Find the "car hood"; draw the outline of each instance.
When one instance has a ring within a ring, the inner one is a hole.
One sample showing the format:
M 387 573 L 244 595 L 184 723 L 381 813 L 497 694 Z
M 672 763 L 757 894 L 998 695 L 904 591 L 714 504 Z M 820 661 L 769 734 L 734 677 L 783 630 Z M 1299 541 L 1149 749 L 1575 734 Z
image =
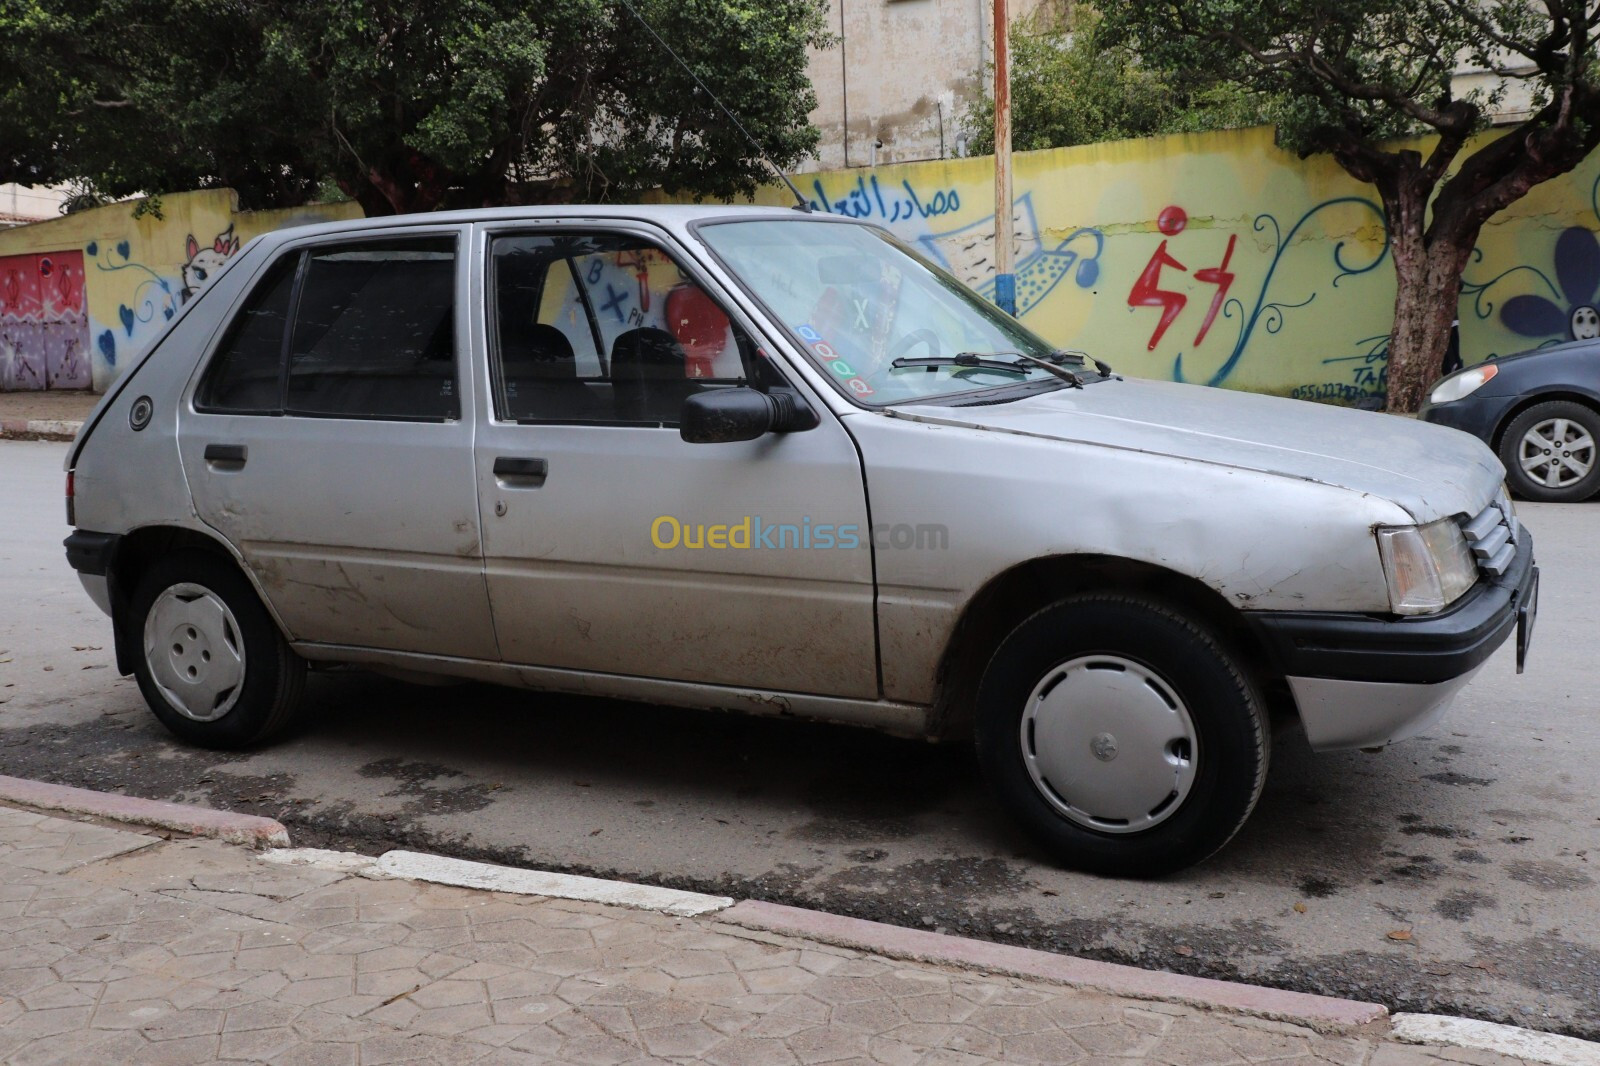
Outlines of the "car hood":
M 1008 403 L 963 407 L 907 405 L 894 408 L 894 415 L 939 423 L 1168 456 L 1312 481 L 1385 498 L 1405 509 L 1419 523 L 1459 513 L 1474 514 L 1488 503 L 1504 480 L 1503 469 L 1491 450 L 1469 434 L 1403 417 L 1209 387 L 1142 380 L 1110 380 L 1078 389 L 1061 389 Z

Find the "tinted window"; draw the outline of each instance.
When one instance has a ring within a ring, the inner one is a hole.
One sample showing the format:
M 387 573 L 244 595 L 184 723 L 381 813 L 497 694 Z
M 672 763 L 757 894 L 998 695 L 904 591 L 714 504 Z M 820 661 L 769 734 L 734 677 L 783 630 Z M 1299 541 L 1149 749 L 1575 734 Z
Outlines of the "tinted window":
M 497 413 L 506 420 L 674 425 L 678 422 L 684 400 L 694 392 L 753 380 L 761 384 L 782 383 L 763 355 L 711 296 L 663 250 L 636 238 L 616 234 L 502 237 L 493 242 L 493 367 Z
M 220 345 L 197 398 L 197 406 L 206 410 L 272 414 L 280 409 L 279 396 L 284 337 L 300 253 L 292 253 L 278 260 L 259 282 Z
M 285 409 L 286 413 L 371 418 L 453 419 L 459 417 L 454 335 L 455 239 L 428 238 L 311 248 L 295 314 Z

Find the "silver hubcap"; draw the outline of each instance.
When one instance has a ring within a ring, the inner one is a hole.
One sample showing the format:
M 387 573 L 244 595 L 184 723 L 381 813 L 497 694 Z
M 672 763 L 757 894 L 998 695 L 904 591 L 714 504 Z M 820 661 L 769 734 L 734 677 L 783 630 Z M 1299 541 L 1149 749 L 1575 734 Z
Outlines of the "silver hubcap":
M 1571 487 L 1589 474 L 1595 462 L 1595 441 L 1589 432 L 1577 423 L 1563 418 L 1541 421 L 1528 430 L 1521 439 L 1519 460 L 1522 470 L 1536 483 L 1548 488 Z
M 227 605 L 211 591 L 197 584 L 181 583 L 168 587 L 154 602 L 146 618 L 144 630 L 144 653 L 153 681 L 173 708 L 194 721 L 211 722 L 227 714 L 237 701 L 245 675 L 245 652 L 238 625 Z
M 1065 662 L 1047 672 L 1031 693 L 1021 723 L 1021 743 L 1027 770 L 1043 796 L 1064 816 L 1082 826 L 1104 833 L 1130 833 L 1151 829 L 1178 811 L 1192 788 L 1198 763 L 1198 738 L 1189 712 L 1171 687 L 1144 665 L 1116 655 L 1091 655 Z

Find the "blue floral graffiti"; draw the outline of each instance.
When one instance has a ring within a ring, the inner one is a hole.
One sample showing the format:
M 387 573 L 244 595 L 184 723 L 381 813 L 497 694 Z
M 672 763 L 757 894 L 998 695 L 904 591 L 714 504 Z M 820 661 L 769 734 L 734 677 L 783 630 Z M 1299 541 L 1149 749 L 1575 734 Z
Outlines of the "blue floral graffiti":
M 138 324 L 152 322 L 158 313 L 165 319 L 172 319 L 179 305 L 173 283 L 144 264 L 132 262 L 129 242 L 121 241 L 113 248 L 102 249 L 98 241 L 90 241 L 85 248 L 87 256 L 95 261 L 96 269 L 103 272 L 130 270 L 144 272 L 148 277 L 140 280 L 133 299 L 133 305 L 123 304 L 118 307 L 119 320 L 128 338 L 133 337 Z M 100 343 L 101 352 L 105 352 L 106 345 L 103 336 Z
M 1497 308 L 1491 291 L 1505 279 L 1529 274 L 1548 295 L 1535 292 L 1512 296 L 1499 306 L 1500 321 L 1508 330 L 1520 336 L 1541 342 L 1540 346 L 1600 337 L 1600 240 L 1592 230 L 1575 225 L 1560 232 L 1553 251 L 1554 281 L 1548 272 L 1530 264 L 1518 264 L 1481 283 L 1462 278 L 1461 300 L 1471 299 L 1471 311 L 1480 321 L 1488 319 Z M 1600 220 L 1600 178 L 1591 189 L 1591 209 Z M 1481 248 L 1473 249 L 1473 264 L 1483 262 L 1484 254 Z
M 1335 288 L 1345 278 L 1367 273 L 1377 268 L 1388 256 L 1390 240 L 1382 209 L 1374 201 L 1359 197 L 1341 197 L 1326 201 L 1311 208 L 1285 234 L 1274 216 L 1267 214 L 1258 215 L 1252 226 L 1257 233 L 1265 233 L 1270 229 L 1275 248 L 1252 309 L 1247 314 L 1244 303 L 1236 297 L 1227 299 L 1222 312 L 1224 318 L 1239 318 L 1239 334 L 1230 353 L 1222 365 L 1204 383 L 1213 386 L 1220 385 L 1232 374 L 1260 326 L 1269 334 L 1276 334 L 1284 327 L 1286 311 L 1308 306 L 1316 299 L 1316 291 L 1296 302 L 1269 300 L 1268 295 L 1283 257 L 1308 221 L 1321 212 L 1340 205 L 1355 205 L 1372 211 L 1383 227 L 1383 245 L 1371 262 L 1362 266 L 1351 266 L 1345 256 L 1346 241 L 1339 241 L 1333 249 L 1332 258 L 1336 272 L 1330 284 Z M 1183 369 L 1183 354 L 1179 353 L 1174 360 L 1173 379 L 1179 382 L 1187 381 Z
M 1542 272 L 1533 270 L 1551 290 L 1552 299 L 1536 294 L 1513 296 L 1502 305 L 1500 315 L 1502 323 L 1513 332 L 1531 339 L 1585 340 L 1600 337 L 1600 313 L 1596 309 L 1596 296 L 1600 289 L 1600 243 L 1592 232 L 1581 227 L 1571 227 L 1562 232 L 1555 245 L 1554 264 L 1559 293 Z
M 1100 229 L 1077 228 L 1052 248 L 1043 245 L 1031 193 L 1018 197 L 1014 206 L 1014 231 L 1020 241 L 1034 248 L 1015 262 L 1017 317 L 1023 317 L 1039 305 L 1068 275 L 1080 289 L 1092 289 L 1099 279 L 1106 240 Z M 917 239 L 925 249 L 945 267 L 953 267 L 941 244 L 971 252 L 979 240 L 992 237 L 995 228 L 994 214 L 957 229 L 928 234 Z M 981 296 L 992 302 L 996 299 L 992 264 L 985 258 L 970 264 L 972 269 L 988 275 L 986 280 L 970 277 L 965 278 Z

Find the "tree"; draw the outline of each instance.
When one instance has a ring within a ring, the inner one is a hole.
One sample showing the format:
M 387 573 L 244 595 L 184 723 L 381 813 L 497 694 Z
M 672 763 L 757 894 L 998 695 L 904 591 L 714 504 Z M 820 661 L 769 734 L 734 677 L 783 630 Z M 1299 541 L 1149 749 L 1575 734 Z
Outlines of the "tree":
M 772 176 L 753 148 L 618 0 L 126 0 L 0 0 L 0 180 L 85 180 L 107 195 L 201 187 L 232 186 L 250 207 L 297 205 L 331 181 L 372 214 L 523 202 L 628 199 L 654 187 L 719 198 L 749 192 Z M 807 48 L 825 43 L 825 0 L 633 0 L 633 5 L 730 107 L 779 165 L 793 164 L 816 147 L 817 133 L 806 117 L 816 103 L 806 76 Z
M 1256 125 L 1265 121 L 1266 102 L 1239 86 L 1211 79 L 1203 71 L 1159 70 L 1142 63 L 1134 50 L 1111 38 L 1099 9 L 1079 2 L 1064 16 L 1047 6 L 1011 29 L 1011 76 L 1013 143 L 1015 150 L 1035 150 L 1161 134 Z M 986 85 L 963 119 L 972 151 L 982 154 L 993 152 L 993 101 Z
M 1107 27 L 1157 69 L 1206 69 L 1242 88 L 1276 97 L 1279 142 L 1303 155 L 1327 151 L 1351 175 L 1378 188 L 1392 243 L 1398 293 L 1389 345 L 1388 410 L 1415 411 L 1446 352 L 1462 277 L 1483 224 L 1538 184 L 1569 172 L 1600 143 L 1600 82 L 1596 73 L 1597 0 L 1108 0 Z M 1501 89 L 1457 93 L 1454 75 L 1465 64 L 1532 88 L 1532 113 L 1499 137 L 1481 137 Z

